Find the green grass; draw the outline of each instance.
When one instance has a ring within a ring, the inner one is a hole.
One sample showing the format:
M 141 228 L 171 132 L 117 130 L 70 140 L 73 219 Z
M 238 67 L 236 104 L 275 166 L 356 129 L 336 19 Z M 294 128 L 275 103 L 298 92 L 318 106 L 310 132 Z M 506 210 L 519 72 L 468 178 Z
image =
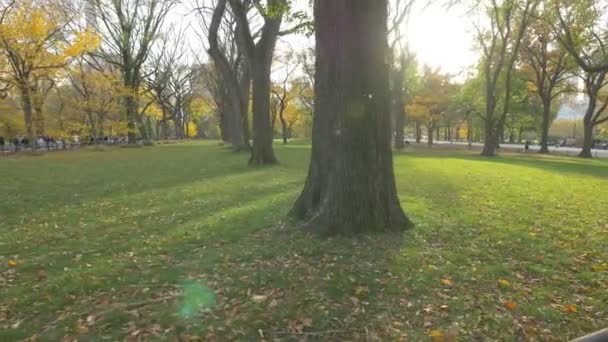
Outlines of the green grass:
M 463 340 L 565 340 L 608 326 L 608 162 L 565 158 L 510 155 L 487 160 L 465 151 L 415 150 L 396 154 L 395 166 L 400 197 L 416 228 L 400 235 L 321 239 L 292 228 L 282 220 L 301 188 L 306 173 L 309 149 L 306 145 L 276 146 L 281 165 L 268 168 L 247 168 L 247 155 L 235 154 L 212 142 L 103 151 L 83 151 L 1 159 L 0 169 L 0 342 L 32 337 L 55 342 L 66 336 L 83 340 L 143 339 L 148 340 L 269 340 L 432 340 L 454 339 Z M 17 267 L 8 267 L 9 259 L 17 262 Z

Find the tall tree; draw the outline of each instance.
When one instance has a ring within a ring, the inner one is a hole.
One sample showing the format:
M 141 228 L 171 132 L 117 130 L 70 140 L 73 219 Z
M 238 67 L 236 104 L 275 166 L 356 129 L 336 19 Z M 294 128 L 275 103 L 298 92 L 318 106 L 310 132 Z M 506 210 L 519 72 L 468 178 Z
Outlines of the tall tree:
M 271 91 L 274 101 L 272 113 L 276 113 L 281 123 L 281 127 L 283 143 L 286 144 L 290 136 L 289 120 L 286 116 L 286 111 L 291 103 L 297 96 L 295 90 L 299 90 L 298 87 L 294 87 L 292 77 L 299 66 L 298 61 L 295 57 L 293 52 L 291 51 L 277 57 L 274 62 L 280 66 L 274 71 L 283 74 L 279 81 L 272 87 Z M 274 119 L 272 125 L 274 129 Z
M 451 83 L 449 75 L 441 73 L 439 70 L 434 70 L 426 66 L 420 80 L 420 84 L 417 90 L 413 95 L 411 103 L 407 106 L 407 110 L 414 119 L 426 126 L 427 130 L 427 141 L 429 146 L 433 145 L 433 135 L 438 127 L 438 123 L 445 117 L 450 106 L 450 102 L 455 89 Z
M 566 49 L 559 45 L 551 27 L 545 20 L 534 20 L 524 37 L 522 53 L 522 67 L 527 79 L 532 86 L 531 89 L 539 98 L 542 104 L 541 146 L 540 153 L 549 153 L 548 144 L 548 138 L 551 119 L 551 107 L 554 100 L 559 96 L 569 89 L 565 81 L 571 76 L 568 73 L 568 54 Z M 544 9 L 535 14 L 539 17 L 544 17 L 551 12 Z
M 482 50 L 483 73 L 485 78 L 485 91 L 486 103 L 483 118 L 485 122 L 485 137 L 482 155 L 489 156 L 494 156 L 496 151 L 505 121 L 510 108 L 512 73 L 517 60 L 522 39 L 530 20 L 532 11 L 536 8 L 539 0 L 508 0 L 500 2 L 496 0 L 491 0 L 484 7 L 489 20 L 489 27 L 483 29 L 479 28 L 477 37 Z M 501 79 L 504 83 L 503 96 L 498 93 Z M 503 107 L 502 112 L 497 113 L 497 107 L 502 99 Z
M 258 165 L 273 164 L 277 162 L 272 146 L 273 140 L 273 133 L 270 118 L 270 95 L 271 85 L 270 74 L 276 43 L 279 36 L 291 33 L 305 28 L 310 25 L 307 21 L 303 21 L 288 29 L 281 31 L 281 25 L 285 16 L 290 10 L 290 2 L 286 0 L 269 0 L 265 2 L 254 0 L 252 2 L 263 21 L 257 41 L 252 33 L 250 22 L 247 16 L 247 0 L 229 0 L 230 5 L 237 24 L 237 30 L 239 38 L 239 48 L 242 52 L 248 64 L 252 79 L 253 143 L 249 164 Z M 300 15 L 293 16 L 302 19 Z
M 142 69 L 153 47 L 168 13 L 177 1 L 173 0 L 90 0 L 95 2 L 96 11 L 101 22 L 96 29 L 103 38 L 101 49 L 95 53 L 109 63 L 114 65 L 121 71 L 123 84 L 125 91 L 122 97 L 126 113 L 128 129 L 128 143 L 135 143 L 136 127 L 143 139 L 149 138 L 139 107 L 140 88 L 143 81 Z
M 299 219 L 308 219 L 307 228 L 326 234 L 350 234 L 371 231 L 403 230 L 411 226 L 400 205 L 396 189 L 390 138 L 390 105 L 388 100 L 389 80 L 387 60 L 387 0 L 315 0 L 314 7 L 316 47 L 315 88 L 316 95 L 311 158 L 308 176 L 303 190 L 291 213 Z
M 608 115 L 604 115 L 608 105 L 608 96 L 602 96 L 602 91 L 608 84 L 608 29 L 605 23 L 605 1 L 599 0 L 571 0 L 567 1 L 554 2 L 553 10 L 557 17 L 556 22 L 551 22 L 557 37 L 560 42 L 571 55 L 580 70 L 580 76 L 583 80 L 585 85 L 585 92 L 588 98 L 588 105 L 583 119 L 584 131 L 583 147 L 579 156 L 586 158 L 591 158 L 595 128 L 603 123 L 608 122 Z
M 227 140 L 235 150 L 249 150 L 250 146 L 249 137 L 249 126 L 248 119 L 251 78 L 248 65 L 243 54 L 237 48 L 238 34 L 234 17 L 227 5 L 227 0 L 217 0 L 210 13 L 202 3 L 198 4 L 196 11 L 199 17 L 201 25 L 206 34 L 208 45 L 208 51 L 218 75 L 221 79 L 223 100 L 220 102 L 224 133 Z
M 392 115 L 394 136 L 394 144 L 396 149 L 403 149 L 405 146 L 404 136 L 405 124 L 405 111 L 406 101 L 405 97 L 407 92 L 406 79 L 406 74 L 412 59 L 412 54 L 402 42 L 403 38 L 401 27 L 403 23 L 408 17 L 415 0 L 394 0 L 389 2 L 389 23 L 387 34 L 389 38 L 389 56 L 391 56 L 391 80 L 390 84 L 391 90 Z

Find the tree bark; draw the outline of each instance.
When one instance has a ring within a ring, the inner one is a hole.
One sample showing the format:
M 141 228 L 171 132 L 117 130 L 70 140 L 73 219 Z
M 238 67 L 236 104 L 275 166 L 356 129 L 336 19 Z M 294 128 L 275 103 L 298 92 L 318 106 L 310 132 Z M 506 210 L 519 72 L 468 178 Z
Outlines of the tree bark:
M 250 165 L 268 165 L 278 163 L 272 147 L 273 139 L 273 133 L 270 118 L 270 92 L 271 84 L 270 77 L 272 60 L 282 21 L 283 11 L 281 7 L 285 5 L 284 0 L 269 0 L 267 5 L 279 8 L 276 14 L 263 14 L 264 24 L 261 31 L 259 40 L 255 43 L 250 29 L 246 11 L 241 0 L 229 0 L 237 25 L 237 33 L 239 37 L 239 48 L 243 53 L 248 64 L 252 79 L 253 143 L 251 150 Z
M 496 147 L 497 139 L 494 135 L 495 131 L 493 122 L 495 121 L 491 119 L 489 114 L 485 121 L 484 138 L 484 143 L 481 155 L 486 156 L 496 156 Z
M 232 65 L 225 54 L 220 48 L 219 44 L 218 33 L 222 19 L 226 11 L 227 0 L 219 0 L 214 10 L 210 25 L 208 38 L 209 46 L 208 52 L 219 75 L 223 88 L 222 112 L 224 121 L 223 126 L 227 132 L 224 132 L 224 136 L 236 151 L 248 150 L 249 146 L 249 139 L 245 137 L 244 125 L 243 121 L 246 119 L 248 104 L 248 99 L 246 104 L 243 103 L 243 92 L 244 88 L 249 82 L 249 73 L 245 72 L 240 75 L 242 79 L 239 79 L 238 68 L 239 63 Z
M 429 126 L 427 126 L 427 133 L 428 137 L 427 139 L 427 143 L 429 147 L 433 145 L 434 141 L 433 140 L 434 128 L 432 124 L 429 124 Z
M 277 161 L 272 147 L 273 139 L 273 133 L 270 120 L 270 69 L 271 63 L 265 60 L 260 61 L 256 58 L 252 74 L 253 121 L 253 144 L 249 164 L 254 165 L 262 165 L 275 164 Z
M 418 145 L 421 141 L 421 130 L 420 123 L 417 119 L 415 122 L 415 127 L 416 143 L 418 143 Z
M 249 116 L 249 110 L 251 90 L 251 73 L 248 65 L 245 61 L 242 66 L 243 69 L 241 73 L 239 82 L 241 97 L 241 116 L 242 132 L 244 143 L 243 147 L 248 150 L 252 149 L 251 148 L 250 139 Z
M 593 136 L 593 128 L 594 128 L 592 120 L 588 119 L 592 116 L 590 115 L 586 115 L 583 121 L 584 125 L 584 136 L 582 149 L 578 157 L 585 158 L 592 158 Z M 595 105 L 594 107 L 593 109 L 595 109 Z
M 23 109 L 24 116 L 24 120 L 26 127 L 26 132 L 29 143 L 35 143 L 35 137 L 36 133 L 33 121 L 33 104 L 29 86 L 27 85 L 20 85 L 21 100 Z
M 295 217 L 309 220 L 305 227 L 324 234 L 352 234 L 364 232 L 399 231 L 411 226 L 400 205 L 396 189 L 391 148 L 388 68 L 386 61 L 387 0 L 315 0 L 314 8 L 316 45 L 315 108 L 313 131 L 312 154 L 308 177 L 303 191 L 294 206 L 292 213 Z

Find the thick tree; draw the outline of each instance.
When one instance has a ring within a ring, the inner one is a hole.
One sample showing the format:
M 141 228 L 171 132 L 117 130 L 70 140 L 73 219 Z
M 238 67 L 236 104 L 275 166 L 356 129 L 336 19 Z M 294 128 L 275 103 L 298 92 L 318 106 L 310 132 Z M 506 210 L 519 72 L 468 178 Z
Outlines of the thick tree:
M 251 71 L 252 83 L 253 134 L 253 144 L 249 163 L 255 165 L 273 164 L 277 162 L 272 146 L 273 134 L 270 119 L 270 93 L 271 85 L 270 74 L 274 51 L 283 17 L 283 11 L 281 7 L 286 5 L 284 0 L 270 0 L 266 9 L 258 3 L 258 7 L 264 22 L 260 38 L 256 43 L 251 32 L 250 25 L 247 15 L 246 7 L 242 0 L 229 0 L 237 23 L 240 41 L 239 47 L 244 55 Z
M 280 31 L 283 20 L 290 12 L 290 2 L 286 0 L 270 0 L 263 2 L 259 0 L 251 1 L 262 19 L 262 24 L 258 40 L 252 32 L 250 20 L 247 15 L 247 0 L 228 0 L 237 24 L 237 33 L 239 37 L 239 52 L 243 54 L 251 72 L 252 86 L 251 94 L 252 98 L 253 124 L 253 143 L 249 164 L 256 165 L 275 164 L 277 161 L 272 147 L 273 139 L 273 133 L 270 116 L 271 67 L 277 40 L 280 36 L 292 33 L 308 27 L 309 23 L 298 13 L 294 13 L 290 18 L 302 19 L 299 23 L 290 28 Z
M 218 102 L 221 108 L 222 130 L 223 135 L 236 151 L 250 150 L 248 117 L 249 105 L 249 96 L 251 80 L 248 64 L 242 54 L 238 51 L 236 42 L 238 34 L 235 21 L 227 5 L 227 0 L 217 0 L 211 10 L 211 15 L 203 3 L 199 3 L 196 10 L 207 38 L 209 55 L 222 85 L 222 100 Z
M 387 0 L 315 0 L 314 6 L 316 46 L 315 89 L 316 96 L 312 143 L 312 153 L 308 176 L 303 190 L 291 213 L 297 218 L 307 220 L 306 227 L 324 234 L 350 234 L 354 233 L 403 230 L 411 226 L 400 205 L 396 190 L 390 136 L 389 78 L 387 60 Z

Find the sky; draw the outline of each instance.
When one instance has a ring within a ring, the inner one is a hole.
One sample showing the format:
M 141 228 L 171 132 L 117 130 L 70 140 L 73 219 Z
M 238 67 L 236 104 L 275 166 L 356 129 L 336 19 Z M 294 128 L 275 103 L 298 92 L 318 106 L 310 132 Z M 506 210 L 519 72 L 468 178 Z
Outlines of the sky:
M 413 8 L 406 29 L 406 40 L 410 48 L 416 53 L 419 63 L 440 69 L 455 76 L 459 76 L 476 63 L 480 54 L 474 50 L 474 31 L 473 21 L 469 13 L 463 7 L 453 7 L 449 9 L 439 5 L 427 6 L 419 1 L 418 5 Z
M 403 23 L 404 41 L 416 55 L 420 64 L 436 68 L 453 75 L 457 78 L 464 78 L 467 69 L 473 66 L 478 58 L 478 53 L 473 49 L 474 45 L 473 22 L 470 16 L 464 8 L 456 6 L 448 9 L 440 5 L 427 5 L 427 1 L 418 1 L 412 10 L 409 19 Z M 314 38 L 307 38 L 301 35 L 291 35 L 281 39 L 278 45 L 278 54 L 283 49 L 291 48 L 296 50 L 311 46 Z M 179 9 L 169 18 L 169 22 L 187 22 L 193 26 L 195 17 L 191 15 L 185 15 L 196 1 L 188 0 L 183 2 Z M 296 9 L 309 8 L 309 0 L 294 0 Z M 190 47 L 196 46 L 197 35 L 193 34 L 188 37 L 191 42 Z

